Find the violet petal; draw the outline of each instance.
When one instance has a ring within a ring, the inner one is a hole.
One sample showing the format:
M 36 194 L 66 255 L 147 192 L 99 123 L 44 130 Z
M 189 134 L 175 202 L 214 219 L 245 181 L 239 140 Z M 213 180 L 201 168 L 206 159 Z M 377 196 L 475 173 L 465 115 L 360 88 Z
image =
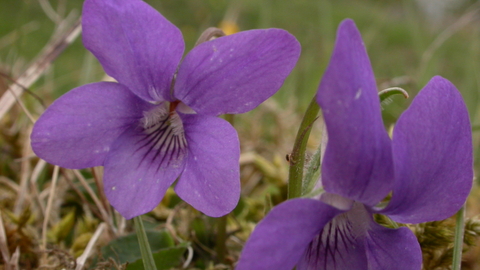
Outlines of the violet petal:
M 181 149 L 175 148 L 165 151 L 168 147 L 159 147 L 159 143 L 162 139 L 161 134 L 153 132 L 149 135 L 145 132 L 144 128 L 136 124 L 124 132 L 112 145 L 109 153 L 106 158 L 104 168 L 104 187 L 106 195 L 111 205 L 123 216 L 128 219 L 146 213 L 150 211 L 159 204 L 169 186 L 177 179 L 184 167 L 187 153 L 186 148 Z M 168 138 L 162 141 L 169 141 Z
M 472 139 L 471 128 L 467 109 L 460 94 L 453 84 L 440 76 L 436 76 L 425 86 L 415 98 L 410 107 L 400 117 L 394 130 L 393 141 L 393 152 L 395 164 L 395 184 L 391 201 L 387 207 L 382 213 L 389 215 L 394 220 L 404 223 L 416 223 L 446 219 L 455 213 L 464 203 L 472 186 L 473 174 Z
M 43 113 L 34 126 L 31 138 L 33 151 L 40 157 L 48 162 L 65 168 L 78 169 L 103 165 L 105 157 L 109 152 L 111 145 L 118 136 L 125 131 L 128 126 L 137 121 L 143 116 L 143 110 L 148 110 L 151 105 L 137 97 L 123 85 L 109 82 L 100 82 L 86 85 L 73 89 L 58 99 Z
M 271 96 L 279 89 L 297 61 L 300 53 L 300 45 L 294 36 L 281 29 L 266 29 L 264 30 L 250 30 L 219 38 L 201 44 L 188 53 L 180 66 L 175 86 L 175 97 L 184 102 L 198 113 L 216 116 L 222 114 L 242 113 L 251 110 Z
M 365 208 L 363 204 L 355 203 L 352 209 L 340 215 L 338 215 L 325 225 L 322 230 L 313 240 L 309 245 L 297 266 L 298 270 L 322 269 L 329 270 L 348 270 L 352 269 L 359 270 L 369 270 L 368 265 L 365 246 L 365 239 L 370 228 L 369 224 L 373 222 L 371 215 Z
M 222 216 L 232 211 L 239 201 L 240 191 L 239 159 L 240 153 L 238 137 L 235 129 L 226 121 L 217 117 L 192 114 L 183 114 L 179 113 L 182 119 L 188 146 L 188 157 L 185 168 L 175 187 L 176 193 L 185 201 L 198 210 L 209 216 L 215 217 Z
M 390 229 L 379 225 L 372 221 L 371 226 L 365 243 L 368 261 L 368 270 L 382 270 L 386 269 L 393 270 L 420 270 L 422 265 L 422 252 L 417 239 L 410 229 L 406 227 L 402 227 L 397 229 Z
M 369 59 L 359 32 L 352 20 L 344 20 L 339 27 L 335 48 L 328 67 L 318 89 L 317 100 L 322 109 L 328 134 L 328 141 L 322 165 L 322 182 L 326 191 L 340 195 L 373 206 L 386 196 L 392 187 L 393 183 L 393 167 L 391 153 L 391 143 L 383 125 L 378 95 L 374 76 Z
M 334 208 L 317 200 L 311 199 L 291 199 L 273 208 L 263 220 L 258 224 L 245 245 L 238 264 L 236 270 L 291 270 L 299 261 L 309 244 L 328 222 L 342 211 Z
M 85 0 L 82 16 L 83 42 L 86 48 L 94 54 L 102 65 L 106 73 L 125 85 L 141 98 L 148 101 L 161 101 L 165 100 L 172 101 L 170 94 L 170 85 L 175 72 L 183 54 L 184 48 L 183 38 L 180 30 L 166 19 L 158 12 L 143 1 L 139 0 Z

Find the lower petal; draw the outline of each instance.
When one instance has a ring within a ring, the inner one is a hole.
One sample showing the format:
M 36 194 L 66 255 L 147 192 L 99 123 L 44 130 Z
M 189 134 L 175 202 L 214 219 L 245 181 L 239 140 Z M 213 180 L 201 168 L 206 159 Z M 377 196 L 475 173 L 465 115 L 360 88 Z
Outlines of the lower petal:
M 131 127 L 118 138 L 113 144 L 110 152 L 105 160 L 104 179 L 104 187 L 107 198 L 113 207 L 123 216 L 128 219 L 132 218 L 150 211 L 159 204 L 169 186 L 173 183 L 180 174 L 183 169 L 185 164 L 186 148 L 178 148 L 173 144 L 170 143 L 166 144 L 161 142 L 175 141 L 171 136 L 166 138 L 155 132 L 147 134 L 143 128 L 137 125 Z
M 180 114 L 183 122 L 189 152 L 186 162 L 185 168 L 174 189 L 180 197 L 195 208 L 209 216 L 216 217 L 225 215 L 232 211 L 238 203 L 240 192 L 239 160 L 240 152 L 238 138 L 236 130 L 226 121 L 217 117 L 192 114 Z
M 272 209 L 270 213 L 259 223 L 245 245 L 236 268 L 238 270 L 291 270 L 298 263 L 309 244 L 312 240 L 326 224 L 342 211 L 334 208 L 320 201 L 312 199 L 292 199 L 281 204 Z M 303 269 L 299 267 L 296 269 Z
M 349 211 L 337 216 L 329 222 L 310 244 L 297 268 L 299 270 L 315 270 L 319 269 L 330 270 L 382 270 L 386 269 L 393 270 L 401 270 L 406 269 L 413 270 L 421 268 L 422 260 L 422 253 L 418 242 L 415 236 L 408 228 L 404 227 L 397 229 L 391 229 L 378 225 L 373 219 L 371 214 L 362 204 L 356 203 L 353 208 Z
M 417 239 L 410 229 L 406 227 L 402 227 L 398 229 L 389 229 L 372 222 L 372 227 L 368 233 L 365 244 L 368 260 L 369 270 L 382 270 L 386 269 L 393 270 L 403 270 L 407 269 L 416 270 L 420 270 L 422 263 L 422 252 Z
M 78 169 L 103 165 L 104 160 L 110 149 L 112 142 L 130 125 L 141 118 L 144 110 L 148 110 L 152 106 L 134 95 L 131 91 L 121 84 L 108 82 L 100 82 L 86 85 L 76 88 L 67 93 L 54 102 L 35 123 L 31 136 L 32 148 L 37 155 L 48 162 L 65 168 Z
M 304 254 L 297 267 L 298 270 L 314 270 L 318 269 L 333 270 L 348 270 L 352 269 L 359 270 L 369 270 L 364 242 L 369 227 L 368 226 L 371 220 L 371 216 L 362 204 L 356 203 L 351 210 L 337 216 L 324 226 L 322 230 L 313 240 Z

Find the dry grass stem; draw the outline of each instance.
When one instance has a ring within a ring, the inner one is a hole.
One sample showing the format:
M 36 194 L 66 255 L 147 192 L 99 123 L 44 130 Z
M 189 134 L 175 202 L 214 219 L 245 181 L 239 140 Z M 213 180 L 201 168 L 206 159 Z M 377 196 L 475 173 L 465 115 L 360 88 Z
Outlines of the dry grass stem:
M 5 264 L 6 270 L 9 270 L 10 268 L 9 263 L 8 263 L 10 260 L 10 254 L 9 252 L 7 240 L 4 226 L 3 221 L 2 215 L 0 213 L 0 250 L 2 254 L 3 260 L 3 261 L 7 263 Z
M 61 24 L 62 20 L 62 17 L 58 14 L 55 11 L 50 4 L 48 0 L 39 0 L 40 5 L 42 9 L 49 19 L 51 20 L 58 25 Z
M 73 175 L 69 174 L 70 171 L 65 170 L 61 170 L 61 172 L 65 179 L 68 184 L 79 197 L 82 202 L 82 205 L 85 206 L 84 209 L 89 211 L 99 218 L 103 218 L 99 210 L 95 208 L 95 206 L 90 203 L 82 192 L 73 182 Z
M 51 43 L 47 44 L 42 52 L 35 62 L 15 81 L 18 83 L 14 83 L 9 87 L 10 91 L 5 92 L 0 99 L 0 119 L 2 119 L 10 109 L 16 101 L 16 98 L 22 95 L 24 91 L 23 87 L 29 88 L 42 75 L 61 52 L 78 37 L 81 31 L 80 18 L 74 24 L 57 39 L 53 40 Z
M 81 173 L 77 170 L 72 170 L 77 178 L 88 193 L 92 199 L 99 210 L 102 216 L 102 219 L 108 224 L 111 231 L 115 234 L 117 234 L 117 230 L 113 225 L 112 219 L 110 215 L 109 215 L 101 202 L 95 193 L 89 185 L 86 180 Z
M 32 123 L 33 125 L 36 121 L 32 115 L 28 110 L 24 104 L 21 100 L 13 90 L 11 86 L 10 88 L 7 89 L 12 92 L 11 93 L 17 103 L 21 108 L 27 116 Z
M 8 178 L 3 176 L 0 176 L 0 183 L 5 185 L 6 186 L 7 186 L 13 191 L 18 194 L 18 193 L 20 189 L 19 185 L 15 183 L 15 182 Z
M 48 224 L 53 202 L 53 199 L 55 195 L 55 188 L 57 183 L 59 172 L 59 166 L 55 166 L 52 178 L 52 183 L 50 189 L 50 195 L 48 200 L 44 219 L 42 229 L 42 243 L 41 248 L 42 250 L 46 250 L 47 240 L 47 226 Z M 46 258 L 46 252 L 43 257 L 44 258 Z
M 18 245 L 17 247 L 12 255 L 10 259 L 10 263 L 9 263 L 12 269 L 13 270 L 20 270 L 19 264 L 20 254 L 20 248 Z
M 14 208 L 14 213 L 18 216 L 23 209 L 24 204 L 26 196 L 30 196 L 30 193 L 28 192 L 29 180 L 31 176 L 31 167 L 30 160 L 24 159 L 21 163 L 20 185 L 20 189 Z M 32 153 L 32 150 L 30 144 L 30 139 L 28 135 L 31 131 L 30 127 L 27 132 L 21 135 L 24 137 L 22 151 L 22 156 L 26 156 Z
M 76 262 L 76 266 L 75 270 L 79 270 L 83 269 L 86 261 L 92 252 L 93 249 L 98 239 L 103 232 L 106 227 L 106 223 L 101 223 L 96 230 L 94 234 L 90 240 L 89 241 L 83 253 L 80 257 L 77 258 Z
M 91 169 L 93 177 L 94 180 L 97 187 L 98 192 L 100 201 L 103 203 L 104 208 L 107 212 L 108 216 L 111 217 L 112 215 L 112 211 L 104 190 L 103 181 L 102 182 L 103 175 L 102 171 L 100 167 L 93 167 Z
M 41 172 L 45 167 L 47 163 L 46 164 L 46 160 L 40 159 L 39 160 L 35 166 L 30 179 L 30 189 L 32 192 L 32 196 L 33 196 L 32 200 L 35 200 L 37 203 L 41 212 L 42 216 L 45 216 L 45 206 L 43 202 L 40 198 L 39 196 L 39 192 L 36 184 L 39 176 Z

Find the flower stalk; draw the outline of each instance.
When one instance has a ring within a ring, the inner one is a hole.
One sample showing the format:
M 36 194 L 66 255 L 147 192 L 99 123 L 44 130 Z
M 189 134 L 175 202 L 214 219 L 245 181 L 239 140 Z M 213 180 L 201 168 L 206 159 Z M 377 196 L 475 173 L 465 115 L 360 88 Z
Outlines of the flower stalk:
M 305 153 L 308 139 L 310 134 L 311 128 L 313 124 L 317 117 L 320 108 L 316 101 L 315 96 L 310 103 L 303 118 L 298 131 L 293 149 L 289 159 L 290 165 L 289 173 L 288 190 L 288 199 L 299 197 L 302 195 L 303 185 L 303 172 L 305 161 Z
M 153 257 L 153 255 L 150 247 L 141 216 L 138 216 L 134 217 L 134 224 L 135 230 L 138 238 L 142 259 L 145 270 L 157 270 Z
M 456 220 L 455 237 L 454 244 L 453 257 L 452 270 L 460 270 L 461 268 L 461 263 L 463 244 L 464 235 L 465 227 L 465 220 L 464 222 L 465 215 L 465 205 L 457 212 L 456 216 Z

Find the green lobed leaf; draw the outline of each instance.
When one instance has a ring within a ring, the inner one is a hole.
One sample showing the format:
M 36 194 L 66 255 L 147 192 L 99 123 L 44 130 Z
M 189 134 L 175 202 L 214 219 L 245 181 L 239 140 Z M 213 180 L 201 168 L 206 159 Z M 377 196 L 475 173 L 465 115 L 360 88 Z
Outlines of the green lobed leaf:
M 167 270 L 173 267 L 177 267 L 182 262 L 183 256 L 189 245 L 189 243 L 187 242 L 179 245 L 175 247 L 165 248 L 153 253 L 153 257 L 157 268 L 157 270 Z M 138 258 L 138 260 L 128 265 L 126 269 L 129 270 L 144 270 L 144 266 L 142 260 Z
M 131 263 L 141 259 L 141 255 L 137 237 L 136 233 L 132 233 L 118 238 L 113 240 L 108 244 L 102 248 L 102 257 L 105 259 L 112 258 L 116 261 L 122 264 L 126 262 Z M 151 247 L 152 252 L 154 253 L 164 249 L 173 247 L 174 243 L 173 239 L 169 233 L 164 230 L 159 231 L 146 231 L 147 237 Z

